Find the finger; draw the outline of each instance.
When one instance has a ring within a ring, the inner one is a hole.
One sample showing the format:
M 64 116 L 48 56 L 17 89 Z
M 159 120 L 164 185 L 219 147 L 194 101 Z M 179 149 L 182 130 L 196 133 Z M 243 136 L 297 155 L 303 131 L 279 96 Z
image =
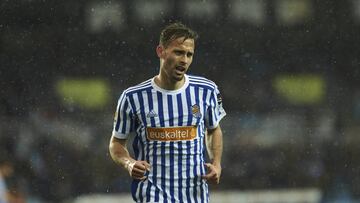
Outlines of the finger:
M 151 165 L 146 161 L 141 161 L 141 163 L 145 168 L 145 170 L 150 171 L 151 167 Z
M 213 166 L 211 164 L 210 166 L 206 166 L 207 170 L 206 168 L 207 174 L 214 173 L 215 173 L 215 170 Z
M 138 178 L 147 177 L 144 173 L 143 173 L 135 173 L 131 176 L 134 177 Z
M 215 171 L 215 169 L 213 165 L 209 163 L 205 163 L 204 166 L 205 164 L 206 169 L 208 172 L 209 173 L 213 171 Z
M 135 177 L 141 177 L 145 175 L 142 173 L 133 173 L 132 176 Z
M 215 184 L 219 184 L 220 180 L 220 178 L 217 174 L 216 176 L 213 180 L 214 185 Z
M 131 176 L 135 179 L 142 180 L 144 180 L 148 177 L 145 175 L 145 171 L 134 171 Z
M 219 178 L 218 178 L 214 176 L 215 177 L 211 177 L 208 179 L 206 179 L 207 182 L 211 184 L 219 184 Z
M 146 177 L 148 176 L 142 176 L 144 177 L 142 177 L 138 179 L 142 181 L 148 178 Z
M 142 181 L 146 179 L 148 177 L 144 176 L 133 176 L 134 179 L 141 180 Z
M 204 179 L 209 180 L 217 178 L 216 177 L 216 175 L 214 174 L 209 174 L 205 176 L 204 175 Z
M 211 179 L 211 183 L 214 184 L 219 184 L 219 178 L 215 177 L 216 178 Z
M 144 164 L 146 168 L 146 170 L 150 171 L 151 165 L 148 163 L 144 161 Z
M 145 170 L 150 171 L 151 166 L 148 162 L 144 161 L 140 161 L 141 163 L 145 168 Z
M 150 169 L 144 166 L 139 168 L 134 168 L 133 172 L 137 174 L 137 175 L 142 177 L 143 176 L 148 176 L 146 175 L 149 170 L 150 172 Z M 141 164 L 143 164 L 142 162 Z
M 212 164 L 208 163 L 203 164 L 208 168 L 211 168 Z
M 204 177 L 202 178 L 208 180 L 216 177 L 216 173 L 213 171 L 209 173 L 201 177 Z
M 135 177 L 140 178 L 144 176 L 145 176 L 144 173 L 145 172 L 135 171 L 137 172 L 134 171 L 131 176 Z
M 135 163 L 137 164 L 134 165 L 134 168 L 143 169 L 141 170 L 146 170 L 146 166 L 141 162 L 143 161 L 139 161 Z
M 219 181 L 217 180 L 209 180 L 208 183 L 213 184 L 219 184 Z
M 132 171 L 133 174 L 145 175 L 144 174 L 146 171 L 142 169 L 134 168 Z

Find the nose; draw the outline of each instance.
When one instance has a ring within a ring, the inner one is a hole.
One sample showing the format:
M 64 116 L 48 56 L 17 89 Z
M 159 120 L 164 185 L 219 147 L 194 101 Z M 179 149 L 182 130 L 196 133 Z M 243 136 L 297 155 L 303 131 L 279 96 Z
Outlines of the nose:
M 188 63 L 190 59 L 190 58 L 185 55 L 183 55 L 180 60 L 181 64 L 184 65 L 188 64 Z

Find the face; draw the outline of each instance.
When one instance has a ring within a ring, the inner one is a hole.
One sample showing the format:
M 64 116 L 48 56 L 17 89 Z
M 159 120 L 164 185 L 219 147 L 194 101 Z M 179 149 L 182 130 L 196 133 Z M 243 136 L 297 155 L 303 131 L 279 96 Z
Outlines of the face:
M 194 53 L 194 48 L 195 44 L 193 39 L 186 39 L 184 42 L 184 37 L 173 40 L 166 48 L 161 45 L 157 46 L 157 53 L 160 59 L 160 74 L 164 76 L 169 80 L 173 82 L 177 82 L 183 80 L 184 76 L 192 62 Z

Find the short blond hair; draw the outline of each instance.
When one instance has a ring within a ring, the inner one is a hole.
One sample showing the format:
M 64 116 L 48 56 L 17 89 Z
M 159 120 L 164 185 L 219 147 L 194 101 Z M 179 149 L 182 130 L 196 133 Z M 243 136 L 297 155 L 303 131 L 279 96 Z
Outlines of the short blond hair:
M 187 39 L 193 39 L 195 43 L 198 38 L 198 34 L 194 31 L 185 25 L 179 22 L 176 22 L 168 25 L 161 31 L 159 43 L 163 46 L 166 47 L 174 40 L 179 38 L 184 37 L 184 41 Z

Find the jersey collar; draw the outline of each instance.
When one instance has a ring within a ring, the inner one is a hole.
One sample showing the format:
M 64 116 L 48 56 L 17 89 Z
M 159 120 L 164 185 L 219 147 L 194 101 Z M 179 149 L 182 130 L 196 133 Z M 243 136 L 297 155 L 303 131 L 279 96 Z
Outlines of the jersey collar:
M 182 87 L 178 88 L 180 89 L 172 90 L 167 90 L 160 87 L 155 83 L 155 78 L 154 76 L 151 80 L 151 84 L 154 89 L 163 93 L 170 94 L 175 94 L 179 93 L 183 91 L 188 87 L 189 83 L 189 79 L 187 75 L 185 74 L 184 73 L 185 82 Z

